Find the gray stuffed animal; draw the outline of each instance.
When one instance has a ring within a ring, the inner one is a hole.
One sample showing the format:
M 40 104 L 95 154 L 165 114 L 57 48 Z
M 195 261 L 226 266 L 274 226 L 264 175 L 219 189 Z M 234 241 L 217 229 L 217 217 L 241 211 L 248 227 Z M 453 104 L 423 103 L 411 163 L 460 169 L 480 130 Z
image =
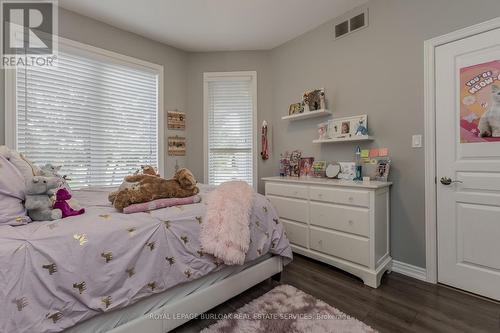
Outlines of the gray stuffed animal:
M 39 176 L 48 177 L 54 177 L 58 178 L 59 184 L 59 188 L 65 188 L 71 195 L 71 189 L 66 181 L 69 180 L 66 175 L 62 176 L 58 173 L 60 170 L 62 166 L 55 166 L 49 163 L 46 164 L 40 168 Z
M 36 176 L 26 182 L 26 191 L 25 208 L 28 210 L 28 214 L 33 221 L 44 221 L 60 219 L 62 218 L 62 213 L 60 209 L 52 209 L 52 203 L 50 197 L 54 194 L 54 190 L 59 187 L 59 179 L 54 177 L 48 177 Z

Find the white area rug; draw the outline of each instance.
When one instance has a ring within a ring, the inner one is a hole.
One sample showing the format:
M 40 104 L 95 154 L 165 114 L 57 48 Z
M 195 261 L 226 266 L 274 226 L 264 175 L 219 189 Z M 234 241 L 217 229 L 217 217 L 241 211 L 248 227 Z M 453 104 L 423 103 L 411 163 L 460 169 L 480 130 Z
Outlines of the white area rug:
M 377 332 L 362 322 L 345 314 L 339 310 L 289 285 L 281 285 L 249 303 L 224 319 L 201 331 L 201 333 L 298 333 L 344 333 Z

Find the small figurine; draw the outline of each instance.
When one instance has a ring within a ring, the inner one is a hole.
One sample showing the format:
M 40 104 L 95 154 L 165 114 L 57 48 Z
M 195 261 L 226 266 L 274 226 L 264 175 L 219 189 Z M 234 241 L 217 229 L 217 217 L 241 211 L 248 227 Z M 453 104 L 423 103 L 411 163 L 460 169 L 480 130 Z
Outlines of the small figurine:
M 364 124 L 364 120 L 362 119 L 360 120 L 359 120 L 355 135 L 359 136 L 363 136 L 368 134 L 368 131 L 365 125 Z
M 324 89 L 321 89 L 320 92 L 320 109 L 326 109 L 325 94 L 325 93 Z

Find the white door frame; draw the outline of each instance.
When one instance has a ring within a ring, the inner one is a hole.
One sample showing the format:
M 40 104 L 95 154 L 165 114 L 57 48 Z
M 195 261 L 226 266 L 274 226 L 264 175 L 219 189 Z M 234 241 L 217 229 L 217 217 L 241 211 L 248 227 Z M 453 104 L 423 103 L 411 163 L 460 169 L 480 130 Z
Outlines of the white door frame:
M 441 36 L 428 40 L 424 42 L 424 65 L 425 73 L 424 82 L 425 136 L 425 207 L 426 263 L 427 281 L 433 283 L 437 283 L 438 279 L 437 268 L 437 222 L 436 191 L 437 181 L 436 168 L 437 164 L 436 149 L 436 120 L 435 97 L 435 49 L 440 46 L 449 43 L 495 29 L 500 28 L 500 17 Z

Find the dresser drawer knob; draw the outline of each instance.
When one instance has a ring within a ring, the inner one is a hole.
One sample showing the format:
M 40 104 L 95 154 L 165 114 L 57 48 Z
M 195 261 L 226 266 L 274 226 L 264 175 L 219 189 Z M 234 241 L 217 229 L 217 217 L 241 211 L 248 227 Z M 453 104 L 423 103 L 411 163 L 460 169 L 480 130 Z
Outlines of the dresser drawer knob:
M 318 197 L 321 198 L 324 196 L 320 193 L 319 195 L 318 193 Z
M 348 197 L 348 199 L 351 203 L 354 199 L 353 197 Z

